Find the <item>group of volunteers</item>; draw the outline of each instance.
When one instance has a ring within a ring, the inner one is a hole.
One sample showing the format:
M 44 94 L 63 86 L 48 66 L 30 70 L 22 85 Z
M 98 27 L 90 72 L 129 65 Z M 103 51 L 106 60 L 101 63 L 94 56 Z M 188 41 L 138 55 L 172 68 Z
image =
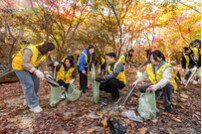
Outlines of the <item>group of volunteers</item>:
M 132 61 L 135 51 L 132 49 L 122 55 L 119 59 L 114 52 L 106 53 L 108 54 L 95 56 L 95 49 L 96 49 L 93 45 L 89 45 L 88 47 L 83 50 L 79 57 L 76 66 L 74 63 L 76 62 L 73 56 L 68 56 L 64 58 L 61 62 L 56 61 L 51 64 L 56 68 L 57 73 L 56 76 L 56 80 L 59 85 L 65 87 L 66 91 L 68 90 L 69 84 L 74 82 L 78 71 L 79 75 L 80 89 L 84 95 L 88 90 L 88 72 L 91 68 L 92 64 L 99 65 L 101 69 L 101 75 L 95 79 L 98 82 L 100 82 L 100 91 L 104 91 L 111 94 L 111 102 L 114 103 L 118 101 L 120 97 L 119 90 L 123 89 L 126 85 L 125 65 Z M 55 48 L 54 44 L 49 42 L 45 42 L 38 45 L 32 45 L 32 44 L 27 47 L 23 48 L 17 53 L 13 59 L 12 63 L 12 67 L 14 71 L 18 77 L 22 86 L 25 99 L 24 103 L 35 113 L 38 113 L 42 111 L 42 109 L 39 105 L 37 95 L 39 88 L 39 79 L 43 79 L 46 77 L 50 76 L 48 66 L 45 60 L 52 52 Z M 171 101 L 171 97 L 175 90 L 177 90 L 178 86 L 176 82 L 174 70 L 171 64 L 167 63 L 164 55 L 161 51 L 157 50 L 152 51 L 149 49 L 146 50 L 147 54 L 147 61 L 143 65 L 143 66 L 147 65 L 144 73 L 134 82 L 132 86 L 138 88 L 140 92 L 144 93 L 147 90 L 151 91 L 155 91 L 157 97 L 159 96 L 163 98 L 163 103 L 166 112 L 172 113 L 173 109 Z M 183 47 L 182 66 L 183 70 L 184 69 L 188 68 L 185 78 L 181 83 L 186 83 L 191 73 L 191 69 L 196 68 L 200 69 L 201 51 L 201 40 L 194 40 L 189 47 Z M 149 77 L 150 83 L 137 87 L 138 83 L 143 81 Z M 200 76 L 195 76 L 194 80 L 194 84 L 196 84 Z M 65 93 L 60 97 L 65 99 Z M 40 66 L 42 71 L 38 70 Z

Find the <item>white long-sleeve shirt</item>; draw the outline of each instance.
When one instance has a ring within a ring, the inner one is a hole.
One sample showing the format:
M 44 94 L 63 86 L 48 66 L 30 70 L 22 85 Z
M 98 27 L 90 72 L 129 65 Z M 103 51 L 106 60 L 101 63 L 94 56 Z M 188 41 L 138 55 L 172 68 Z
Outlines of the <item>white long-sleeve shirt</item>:
M 172 72 L 171 67 L 167 67 L 163 73 L 163 76 L 162 79 L 155 85 L 159 88 L 157 89 L 160 89 L 166 86 L 170 81 L 172 77 Z M 135 81 L 138 83 L 143 81 L 148 78 L 147 71 L 145 71 L 142 76 L 141 76 Z M 159 67 L 155 67 L 155 74 L 158 70 L 156 69 Z M 164 63 L 163 67 L 165 65 Z

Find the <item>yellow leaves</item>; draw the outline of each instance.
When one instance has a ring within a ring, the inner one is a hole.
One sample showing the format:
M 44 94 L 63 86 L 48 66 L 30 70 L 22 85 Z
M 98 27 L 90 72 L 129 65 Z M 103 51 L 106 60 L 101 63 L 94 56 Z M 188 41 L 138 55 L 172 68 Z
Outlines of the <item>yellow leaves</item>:
M 177 122 L 181 123 L 182 122 L 179 118 L 171 117 L 171 119 Z

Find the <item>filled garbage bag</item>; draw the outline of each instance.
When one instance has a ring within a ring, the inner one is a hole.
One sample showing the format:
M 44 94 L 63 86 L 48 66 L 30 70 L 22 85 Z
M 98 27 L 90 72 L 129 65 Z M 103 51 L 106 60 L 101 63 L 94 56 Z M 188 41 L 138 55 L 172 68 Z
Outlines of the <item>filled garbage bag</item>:
M 96 76 L 95 71 L 95 66 L 96 65 L 92 64 L 90 73 L 91 77 L 91 79 L 93 79 L 94 80 Z
M 61 99 L 60 98 L 62 94 L 65 90 L 66 89 L 62 86 L 55 86 L 49 85 L 51 86 L 51 90 L 49 104 L 51 106 L 56 106 L 59 102 Z
M 81 94 L 81 92 L 74 84 L 70 83 L 68 89 L 68 91 L 66 93 L 66 99 L 70 101 L 74 101 L 78 100 Z
M 98 70 L 98 74 L 101 74 L 101 65 L 97 66 L 99 67 Z
M 92 86 L 93 90 L 93 99 L 95 103 L 98 103 L 99 99 L 99 92 L 100 82 L 94 81 Z
M 145 119 L 151 119 L 156 118 L 157 109 L 156 107 L 155 92 L 146 90 L 146 92 L 141 94 L 139 100 L 139 102 L 138 111 L 141 117 Z

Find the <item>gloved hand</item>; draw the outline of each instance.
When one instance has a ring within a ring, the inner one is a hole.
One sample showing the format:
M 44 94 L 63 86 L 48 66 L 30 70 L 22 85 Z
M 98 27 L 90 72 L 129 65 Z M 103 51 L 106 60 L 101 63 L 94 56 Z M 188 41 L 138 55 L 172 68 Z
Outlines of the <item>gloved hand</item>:
M 193 73 L 196 72 L 197 72 L 197 69 L 196 65 L 193 69 Z
M 148 87 L 147 90 L 152 91 L 156 91 L 159 87 L 156 85 L 152 85 Z
M 86 71 L 82 71 L 83 74 L 86 75 Z
M 59 64 L 58 60 L 57 62 L 56 60 L 53 65 L 55 67 L 57 67 Z
M 43 79 L 44 79 L 44 74 L 39 70 L 35 70 L 33 74 L 37 76 L 38 78 Z
M 75 79 L 73 79 L 68 83 L 72 84 L 73 83 Z
M 101 77 L 97 77 L 95 80 L 98 82 L 100 82 L 104 80 L 105 80 L 105 79 Z
M 132 88 L 135 87 L 136 88 L 138 83 L 136 81 L 132 84 Z

